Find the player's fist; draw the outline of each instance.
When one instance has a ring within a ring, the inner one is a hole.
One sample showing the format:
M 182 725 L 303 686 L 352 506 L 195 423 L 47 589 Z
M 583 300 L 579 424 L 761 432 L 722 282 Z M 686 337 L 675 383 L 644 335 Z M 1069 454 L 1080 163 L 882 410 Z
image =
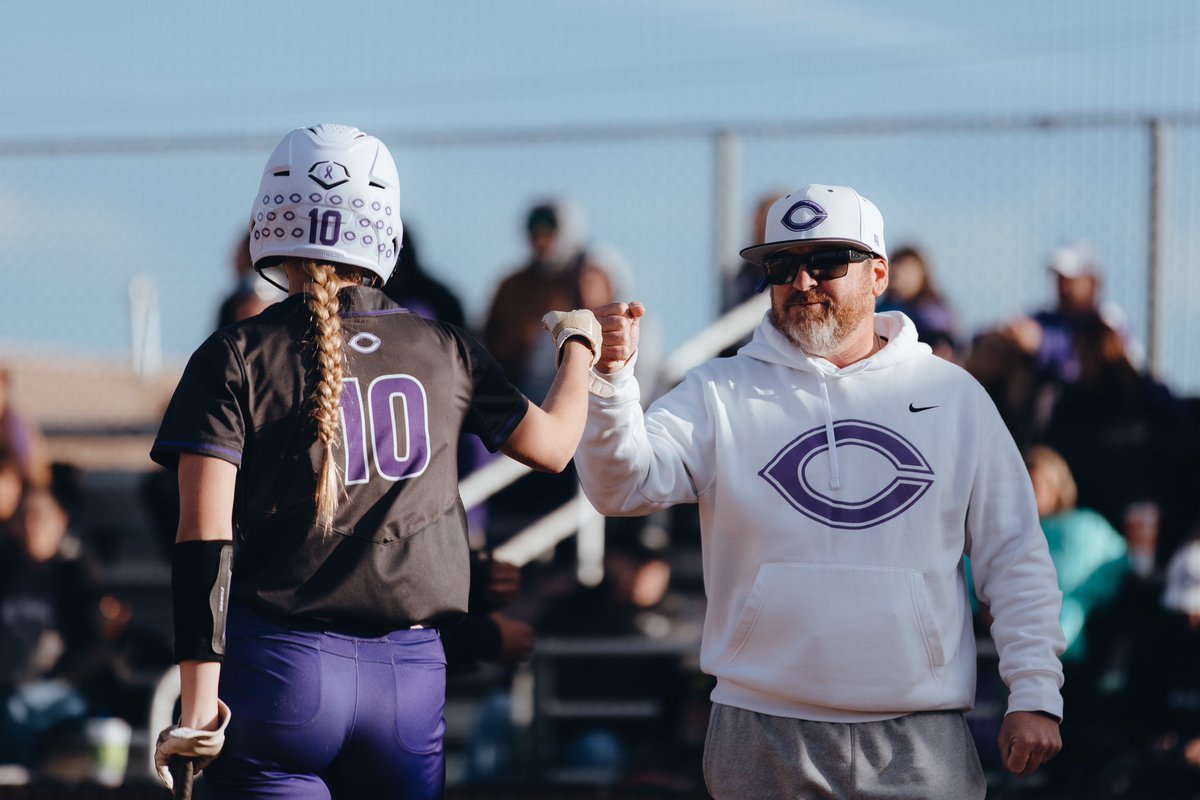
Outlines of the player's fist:
M 577 309 L 568 312 L 552 311 L 546 313 L 542 319 L 542 326 L 549 331 L 554 341 L 558 355 L 558 362 L 561 363 L 563 345 L 573 337 L 581 338 L 593 352 L 592 365 L 594 365 L 599 357 L 601 346 L 601 331 L 599 323 L 591 311 L 586 309 Z
M 596 366 L 596 370 L 602 373 L 614 373 L 625 367 L 637 350 L 639 337 L 639 320 L 645 313 L 645 308 L 639 301 L 628 303 L 617 302 L 598 307 L 594 311 L 602 332 L 602 345 Z
M 218 698 L 217 729 L 211 731 L 182 727 L 174 725 L 162 731 L 158 737 L 154 756 L 157 778 L 169 789 L 174 789 L 174 783 L 169 767 L 169 761 L 176 756 L 193 761 L 194 775 L 198 776 L 221 752 L 225 739 L 225 730 L 231 718 L 230 708 Z

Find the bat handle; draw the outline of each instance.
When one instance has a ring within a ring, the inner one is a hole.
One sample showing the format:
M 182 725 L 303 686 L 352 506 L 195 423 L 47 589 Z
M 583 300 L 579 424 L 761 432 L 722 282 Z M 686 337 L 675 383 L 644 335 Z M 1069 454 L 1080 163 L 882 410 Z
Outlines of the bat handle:
M 194 777 L 194 763 L 192 759 L 176 756 L 169 759 L 168 765 L 174 784 L 174 800 L 191 800 Z

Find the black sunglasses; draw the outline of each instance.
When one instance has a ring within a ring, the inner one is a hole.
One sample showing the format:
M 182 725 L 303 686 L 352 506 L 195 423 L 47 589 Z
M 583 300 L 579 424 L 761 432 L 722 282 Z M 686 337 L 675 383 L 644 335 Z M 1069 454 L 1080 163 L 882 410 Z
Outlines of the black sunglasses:
M 803 253 L 779 253 L 769 256 L 762 261 L 765 283 L 776 285 L 785 285 L 794 282 L 801 269 L 805 269 L 815 281 L 831 280 L 843 277 L 847 274 L 851 263 L 867 261 L 874 257 L 872 253 L 850 249 L 837 249 Z

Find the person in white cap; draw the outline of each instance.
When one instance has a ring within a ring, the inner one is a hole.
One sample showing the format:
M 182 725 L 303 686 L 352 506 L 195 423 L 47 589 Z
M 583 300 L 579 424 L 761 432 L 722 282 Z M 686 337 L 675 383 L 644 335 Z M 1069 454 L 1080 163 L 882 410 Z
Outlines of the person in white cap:
M 1139 616 L 1137 633 L 1132 644 L 1123 719 L 1128 719 L 1136 740 L 1144 744 L 1143 759 L 1130 777 L 1130 796 L 1172 799 L 1200 797 L 1200 539 L 1193 539 L 1178 549 L 1169 561 L 1159 613 Z
M 998 742 L 1005 767 L 1019 775 L 1032 773 L 1060 750 L 1063 633 L 1059 624 L 1061 599 L 1025 465 L 989 397 L 962 369 L 933 355 L 903 313 L 873 311 L 889 279 L 883 220 L 875 205 L 847 186 L 809 185 L 778 200 L 770 210 L 765 243 L 743 249 L 742 256 L 762 266 L 762 288 L 771 287 L 771 307 L 750 342 L 734 356 L 700 365 L 643 414 L 633 374 L 642 304 L 615 303 L 595 310 L 603 331 L 602 353 L 593 373 L 588 421 L 576 460 L 587 497 L 606 515 L 641 515 L 686 502 L 699 503 L 707 606 L 700 657 L 702 669 L 716 677 L 704 763 L 707 786 L 714 797 L 984 798 L 986 783 L 964 715 L 975 699 L 976 650 L 962 564 L 964 553 L 972 557 L 975 591 L 992 610 L 1002 677 L 1011 691 Z
M 1134 363 L 1141 362 L 1141 349 L 1126 329 L 1126 314 L 1118 305 L 1101 302 L 1101 271 L 1093 249 L 1086 243 L 1081 241 L 1058 246 L 1049 253 L 1047 269 L 1055 277 L 1056 305 L 1010 321 L 1002 330 L 1025 352 L 1031 356 L 1044 381 L 1071 384 L 1078 378 L 1079 368 L 1074 339 L 1079 324 L 1098 315 L 1116 330 L 1120 331 Z

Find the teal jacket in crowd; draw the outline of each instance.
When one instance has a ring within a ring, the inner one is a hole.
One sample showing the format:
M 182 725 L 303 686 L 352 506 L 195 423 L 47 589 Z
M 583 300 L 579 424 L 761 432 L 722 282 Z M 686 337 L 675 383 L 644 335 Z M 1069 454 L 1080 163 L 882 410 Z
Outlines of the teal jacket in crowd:
M 1068 646 L 1061 659 L 1065 662 L 1080 662 L 1086 657 L 1085 624 L 1091 612 L 1115 599 L 1129 570 L 1126 541 L 1099 513 L 1086 509 L 1075 509 L 1042 519 L 1041 523 L 1057 573 L 1059 587 L 1063 594 L 1063 606 L 1060 620 Z M 975 595 L 969 557 L 964 562 L 973 611 L 978 611 L 979 603 Z

